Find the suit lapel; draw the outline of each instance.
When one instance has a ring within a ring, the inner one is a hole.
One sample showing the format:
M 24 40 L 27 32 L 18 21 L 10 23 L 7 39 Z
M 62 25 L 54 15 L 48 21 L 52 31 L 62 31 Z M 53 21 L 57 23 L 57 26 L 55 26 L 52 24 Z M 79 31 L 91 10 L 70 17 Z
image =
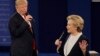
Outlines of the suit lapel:
M 79 47 L 79 42 L 82 36 L 83 35 L 81 35 L 78 40 L 77 40 L 75 44 L 72 48 L 69 54 L 68 55 L 72 52 L 73 52 L 74 48 L 75 49 L 78 44 Z
M 22 16 L 18 13 L 16 13 L 17 16 L 20 24 L 23 24 L 21 23 L 25 21 Z M 31 32 L 30 28 L 28 28 L 28 30 L 32 35 L 33 28 Z M 32 26 L 32 21 L 30 21 L 30 22 Z M 27 22 L 26 21 L 26 23 L 27 23 Z

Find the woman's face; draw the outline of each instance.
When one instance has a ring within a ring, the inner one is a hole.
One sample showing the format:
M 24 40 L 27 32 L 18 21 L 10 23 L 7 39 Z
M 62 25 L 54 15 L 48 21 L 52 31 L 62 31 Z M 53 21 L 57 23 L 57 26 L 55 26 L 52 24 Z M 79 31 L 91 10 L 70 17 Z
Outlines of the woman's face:
M 74 21 L 72 20 L 68 20 L 66 28 L 68 33 L 74 33 L 72 32 L 77 31 L 77 29 L 74 24 Z

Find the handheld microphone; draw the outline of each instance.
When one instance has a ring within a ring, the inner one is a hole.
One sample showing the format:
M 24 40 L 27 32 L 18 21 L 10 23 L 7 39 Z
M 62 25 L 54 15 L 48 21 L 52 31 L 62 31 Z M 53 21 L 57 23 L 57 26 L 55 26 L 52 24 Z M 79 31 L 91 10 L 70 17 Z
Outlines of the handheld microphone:
M 64 31 L 63 31 L 59 38 L 59 40 L 61 40 L 64 34 Z

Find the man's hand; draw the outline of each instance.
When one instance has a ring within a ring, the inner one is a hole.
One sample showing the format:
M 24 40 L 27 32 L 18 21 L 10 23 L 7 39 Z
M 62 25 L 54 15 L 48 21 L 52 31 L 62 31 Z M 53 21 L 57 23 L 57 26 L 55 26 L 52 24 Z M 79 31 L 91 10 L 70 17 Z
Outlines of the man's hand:
M 32 20 L 32 16 L 31 15 L 27 15 L 25 18 L 25 20 L 28 24 L 30 27 L 31 29 L 31 25 L 30 21 Z
M 27 15 L 25 19 L 26 23 L 28 21 L 31 21 L 33 17 L 31 15 Z

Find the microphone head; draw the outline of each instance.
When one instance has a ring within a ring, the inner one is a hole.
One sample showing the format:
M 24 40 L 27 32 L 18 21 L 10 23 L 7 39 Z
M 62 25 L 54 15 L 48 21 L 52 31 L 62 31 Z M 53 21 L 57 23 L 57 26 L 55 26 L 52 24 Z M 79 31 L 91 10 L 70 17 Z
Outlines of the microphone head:
M 64 31 L 63 31 L 59 38 L 59 40 L 61 40 L 64 34 Z

